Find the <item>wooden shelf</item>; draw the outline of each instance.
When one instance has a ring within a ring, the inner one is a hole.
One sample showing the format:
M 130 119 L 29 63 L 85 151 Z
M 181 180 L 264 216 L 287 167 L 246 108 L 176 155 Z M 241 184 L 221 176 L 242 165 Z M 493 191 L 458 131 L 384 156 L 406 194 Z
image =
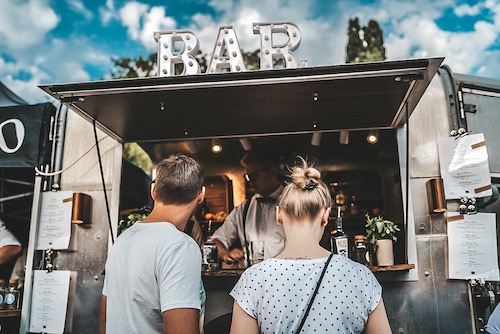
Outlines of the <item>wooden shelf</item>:
M 20 316 L 21 314 L 21 309 L 17 309 L 13 310 L 0 310 L 0 318 L 5 317 L 11 317 Z
M 395 264 L 397 265 L 387 266 L 369 266 L 369 269 L 373 272 L 388 272 L 401 271 L 405 271 L 416 268 L 414 264 Z

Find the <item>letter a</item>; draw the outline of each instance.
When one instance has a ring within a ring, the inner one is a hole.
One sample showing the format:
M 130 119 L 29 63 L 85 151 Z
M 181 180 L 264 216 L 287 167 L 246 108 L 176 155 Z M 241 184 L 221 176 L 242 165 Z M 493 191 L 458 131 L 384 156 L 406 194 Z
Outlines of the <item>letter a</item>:
M 212 55 L 207 67 L 207 73 L 226 72 L 226 71 L 237 72 L 241 72 L 246 71 L 246 68 L 239 44 L 237 39 L 235 30 L 230 26 L 219 26 L 219 31 Z

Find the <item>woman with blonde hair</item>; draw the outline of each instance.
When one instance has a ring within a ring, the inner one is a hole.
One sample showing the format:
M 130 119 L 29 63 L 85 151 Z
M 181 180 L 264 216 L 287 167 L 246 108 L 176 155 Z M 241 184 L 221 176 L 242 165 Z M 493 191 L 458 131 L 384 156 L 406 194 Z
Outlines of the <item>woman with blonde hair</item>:
M 301 158 L 298 164 L 291 169 L 290 182 L 285 188 L 277 206 L 277 223 L 283 226 L 285 234 L 285 249 L 275 257 L 266 260 L 247 269 L 229 295 L 234 298 L 233 316 L 231 333 L 322 333 L 326 332 L 343 333 L 391 333 L 391 331 L 382 299 L 382 288 L 370 270 L 362 265 L 342 256 L 333 255 L 319 244 L 327 224 L 332 202 L 328 188 L 321 179 L 321 173 Z

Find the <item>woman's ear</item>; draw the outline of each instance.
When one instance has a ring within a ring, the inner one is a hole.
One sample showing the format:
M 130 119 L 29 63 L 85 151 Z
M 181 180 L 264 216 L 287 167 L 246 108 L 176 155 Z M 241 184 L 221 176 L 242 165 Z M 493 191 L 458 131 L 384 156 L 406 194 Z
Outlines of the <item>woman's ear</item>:
M 322 219 L 322 226 L 326 226 L 328 223 L 329 217 L 331 210 L 331 208 L 327 208 L 324 213 Z
M 281 210 L 279 206 L 276 206 L 276 223 L 281 226 L 283 225 L 282 215 Z

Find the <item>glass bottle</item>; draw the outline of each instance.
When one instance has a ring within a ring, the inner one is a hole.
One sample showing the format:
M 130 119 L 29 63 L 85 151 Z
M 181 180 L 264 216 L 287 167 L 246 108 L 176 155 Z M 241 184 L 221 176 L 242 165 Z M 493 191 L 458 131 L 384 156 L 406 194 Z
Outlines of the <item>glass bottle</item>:
M 350 214 L 353 216 L 355 216 L 359 214 L 358 206 L 357 203 L 355 195 L 353 195 L 351 196 L 350 209 Z
M 4 279 L 0 279 L 0 309 L 5 309 L 5 300 L 6 286 L 6 282 Z
M 18 280 L 16 279 L 10 279 L 9 282 L 7 291 L 5 293 L 5 309 L 11 310 L 18 309 L 19 305 L 19 299 Z
M 344 256 L 349 258 L 349 248 L 348 235 L 343 231 L 341 211 L 341 207 L 338 207 L 337 210 L 336 229 L 331 231 L 330 244 L 332 253 Z
M 202 247 L 202 269 L 205 271 L 213 271 L 218 269 L 218 250 L 217 245 L 213 242 L 212 237 L 213 232 L 211 226 L 213 221 L 209 220 L 208 224 L 207 235 L 207 239 Z
M 370 266 L 370 256 L 369 251 L 367 245 L 367 237 L 364 235 L 355 235 L 354 240 L 355 240 L 355 244 L 353 248 L 353 260 L 366 266 Z

